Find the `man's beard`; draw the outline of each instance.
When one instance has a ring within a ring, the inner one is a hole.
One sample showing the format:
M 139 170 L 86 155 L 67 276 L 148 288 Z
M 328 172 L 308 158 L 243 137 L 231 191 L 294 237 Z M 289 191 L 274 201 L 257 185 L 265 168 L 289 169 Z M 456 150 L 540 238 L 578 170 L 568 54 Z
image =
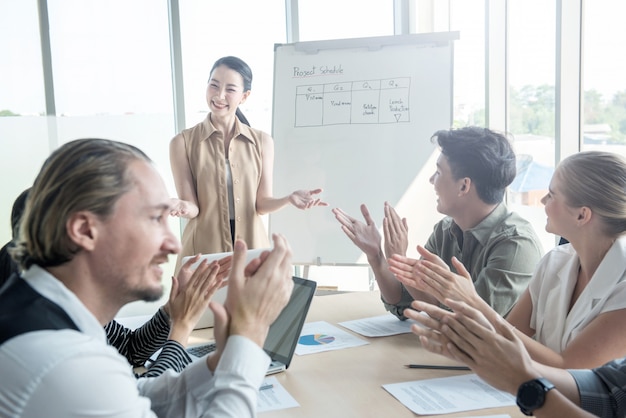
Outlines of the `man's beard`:
M 141 300 L 145 302 L 154 302 L 159 300 L 163 295 L 163 288 L 161 285 L 160 289 L 138 289 L 135 293 L 136 300 Z

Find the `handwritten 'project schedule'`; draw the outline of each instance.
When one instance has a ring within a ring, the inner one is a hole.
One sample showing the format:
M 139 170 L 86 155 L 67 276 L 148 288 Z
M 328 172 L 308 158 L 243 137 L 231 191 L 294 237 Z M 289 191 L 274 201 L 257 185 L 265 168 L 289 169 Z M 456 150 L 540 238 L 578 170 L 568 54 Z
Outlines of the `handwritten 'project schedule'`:
M 410 108 L 409 104 L 410 82 L 410 77 L 341 82 L 334 83 L 301 85 L 296 87 L 295 114 L 295 127 L 308 127 L 345 124 L 380 124 L 410 122 Z

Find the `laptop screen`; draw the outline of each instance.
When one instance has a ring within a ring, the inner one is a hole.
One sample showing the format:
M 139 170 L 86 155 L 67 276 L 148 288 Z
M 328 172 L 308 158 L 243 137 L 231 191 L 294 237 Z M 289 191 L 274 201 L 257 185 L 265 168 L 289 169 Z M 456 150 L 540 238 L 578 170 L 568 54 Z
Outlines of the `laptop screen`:
M 293 275 L 294 287 L 289 301 L 270 328 L 263 348 L 273 361 L 278 361 L 285 364 L 285 366 L 289 366 L 299 339 L 316 287 L 316 282 L 311 280 L 303 279 Z

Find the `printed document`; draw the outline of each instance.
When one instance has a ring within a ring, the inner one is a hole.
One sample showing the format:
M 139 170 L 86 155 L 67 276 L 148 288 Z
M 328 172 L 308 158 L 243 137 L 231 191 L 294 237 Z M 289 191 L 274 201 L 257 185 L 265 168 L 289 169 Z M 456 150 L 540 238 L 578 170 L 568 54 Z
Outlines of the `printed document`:
M 515 397 L 509 393 L 497 390 L 481 379 L 475 373 L 457 376 L 383 385 L 383 388 L 416 414 L 425 415 L 443 414 L 489 408 L 515 406 Z
M 411 332 L 410 328 L 412 324 L 419 324 L 412 320 L 401 321 L 395 316 L 391 314 L 384 314 L 384 315 L 348 321 L 341 322 L 338 324 L 352 331 L 367 337 L 378 337 L 395 335 Z
M 300 406 L 299 404 L 278 381 L 275 377 L 267 377 L 264 381 L 259 392 L 257 406 L 257 412 L 263 412 L 291 408 Z

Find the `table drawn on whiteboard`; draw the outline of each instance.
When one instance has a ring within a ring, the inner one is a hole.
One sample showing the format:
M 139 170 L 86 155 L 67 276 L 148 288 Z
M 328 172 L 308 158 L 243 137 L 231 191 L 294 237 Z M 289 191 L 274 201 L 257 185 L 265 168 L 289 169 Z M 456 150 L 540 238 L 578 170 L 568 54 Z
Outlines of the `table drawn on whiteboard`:
M 308 84 L 296 86 L 295 109 L 295 127 L 311 127 L 344 124 L 376 124 L 405 123 L 410 122 L 410 77 L 399 77 L 374 80 L 351 81 L 320 84 Z

